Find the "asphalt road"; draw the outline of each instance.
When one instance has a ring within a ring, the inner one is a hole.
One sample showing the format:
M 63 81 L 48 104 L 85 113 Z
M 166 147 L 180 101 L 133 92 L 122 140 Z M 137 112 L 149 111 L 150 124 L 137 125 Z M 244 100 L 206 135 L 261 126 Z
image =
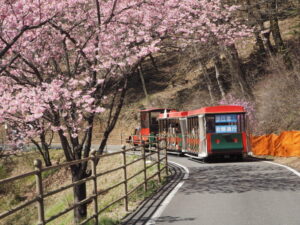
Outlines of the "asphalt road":
M 169 157 L 170 161 L 176 162 L 188 167 L 190 172 L 189 177 L 184 183 L 157 219 L 155 224 L 162 225 L 168 224 L 177 225 L 263 225 L 300 225 L 300 177 L 299 177 L 287 169 L 261 161 L 243 162 L 236 163 L 230 162 L 226 162 L 205 164 L 178 157 Z

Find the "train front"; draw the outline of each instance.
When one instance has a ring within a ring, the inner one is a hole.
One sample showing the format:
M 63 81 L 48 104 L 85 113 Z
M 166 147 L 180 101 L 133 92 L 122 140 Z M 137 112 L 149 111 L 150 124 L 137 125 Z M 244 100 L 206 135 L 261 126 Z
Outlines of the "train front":
M 207 155 L 210 156 L 235 157 L 241 159 L 246 155 L 248 150 L 247 131 L 247 120 L 245 111 L 243 107 L 235 106 L 230 106 L 224 107 L 220 108 L 216 108 L 210 113 L 205 114 L 206 131 L 207 145 Z

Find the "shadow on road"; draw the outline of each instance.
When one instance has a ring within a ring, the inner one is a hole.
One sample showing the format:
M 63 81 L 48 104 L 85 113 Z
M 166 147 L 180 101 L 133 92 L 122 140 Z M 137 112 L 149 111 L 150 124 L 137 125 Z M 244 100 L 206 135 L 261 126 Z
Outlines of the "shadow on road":
M 162 203 L 169 194 L 183 178 L 184 174 L 182 170 L 180 168 L 170 165 L 171 173 L 171 175 L 165 185 L 156 193 L 143 202 L 137 210 L 130 214 L 122 220 L 121 224 L 124 225 L 142 225 L 146 224 L 161 205 Z M 171 221 L 181 221 L 179 220 L 185 221 L 193 219 L 191 218 L 181 219 L 178 217 L 166 218 L 164 219 L 168 219 Z
M 224 165 L 210 164 L 204 167 L 195 167 L 190 169 L 190 177 L 179 191 L 188 195 L 196 193 L 208 193 L 212 194 L 221 193 L 242 193 L 250 191 L 300 191 L 300 178 L 283 168 L 271 165 L 261 165 L 257 163 L 253 163 L 252 165 L 243 163 L 225 164 Z
M 159 217 L 159 219 L 155 222 L 161 222 L 159 223 L 163 222 L 167 223 L 182 222 L 182 224 L 184 224 L 188 222 L 193 221 L 196 219 L 194 218 L 184 218 L 173 216 L 161 216 L 163 217 Z

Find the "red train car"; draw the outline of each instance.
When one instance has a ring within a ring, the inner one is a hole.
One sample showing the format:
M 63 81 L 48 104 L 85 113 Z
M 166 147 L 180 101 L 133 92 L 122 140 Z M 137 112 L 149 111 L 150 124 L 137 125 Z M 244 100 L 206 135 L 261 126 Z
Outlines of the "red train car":
M 160 114 L 158 118 L 159 128 L 159 137 L 161 140 L 162 147 L 166 147 L 168 151 L 176 152 L 177 153 L 182 154 L 184 151 L 184 146 L 186 146 L 186 130 L 182 125 L 182 121 L 185 120 L 186 116 L 187 116 L 187 112 L 170 112 L 168 113 Z
M 151 142 L 154 142 L 159 131 L 159 127 L 157 117 L 162 113 L 168 113 L 171 111 L 175 111 L 171 109 L 159 108 L 154 108 L 150 109 L 140 110 L 140 124 L 141 126 L 135 129 L 134 134 L 130 136 L 128 142 L 134 144 L 132 145 L 137 145 L 141 144 L 141 140 L 145 141 L 147 144 Z
M 161 114 L 159 118 L 160 136 L 166 136 L 166 143 L 168 151 L 178 151 L 191 157 L 202 158 L 206 159 L 213 156 L 232 157 L 242 159 L 248 152 L 249 139 L 247 129 L 247 118 L 245 109 L 241 106 L 228 106 L 219 106 L 205 107 L 200 109 L 184 112 L 170 113 L 166 115 Z M 181 130 L 179 131 L 173 132 L 173 127 Z

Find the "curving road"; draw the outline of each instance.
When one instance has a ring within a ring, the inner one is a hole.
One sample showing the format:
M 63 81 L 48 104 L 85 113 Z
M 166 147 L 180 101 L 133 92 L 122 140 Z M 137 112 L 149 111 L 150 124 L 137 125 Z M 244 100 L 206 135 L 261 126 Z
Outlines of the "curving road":
M 180 164 L 188 168 L 189 172 L 189 177 L 185 179 L 184 176 L 185 170 L 177 166 L 171 166 L 173 176 L 169 183 L 152 198 L 144 203 L 138 210 L 131 214 L 124 220 L 122 224 L 127 225 L 150 225 L 154 224 L 161 225 L 269 225 L 300 225 L 300 177 L 294 173 L 285 168 L 262 161 L 254 161 L 235 163 L 231 162 L 227 163 L 215 163 L 205 164 L 189 160 L 186 158 L 170 156 L 169 160 Z
M 300 177 L 285 168 L 265 162 L 258 161 L 235 163 L 218 163 L 204 164 L 192 161 L 186 158 L 170 157 L 170 160 L 181 164 L 187 167 L 190 171 L 189 176 L 161 214 L 156 220 L 156 224 L 163 225 L 168 224 L 201 225 L 300 225 Z

